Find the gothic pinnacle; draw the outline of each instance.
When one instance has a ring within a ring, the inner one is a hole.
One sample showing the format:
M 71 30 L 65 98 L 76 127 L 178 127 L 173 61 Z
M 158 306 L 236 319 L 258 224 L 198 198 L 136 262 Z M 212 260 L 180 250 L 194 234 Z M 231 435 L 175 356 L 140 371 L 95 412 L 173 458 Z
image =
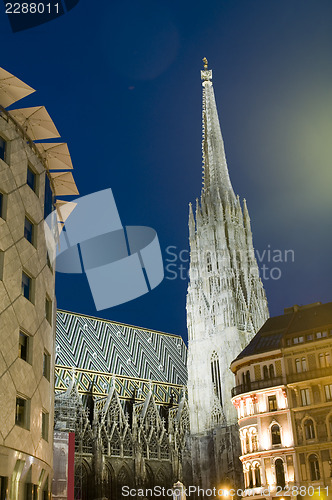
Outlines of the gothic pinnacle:
M 195 221 L 193 213 L 192 205 L 193 204 L 189 203 L 189 237 L 191 241 L 194 238 L 195 234 Z
M 243 210 L 244 218 L 248 221 L 250 221 L 250 218 L 247 206 L 246 200 L 244 197 L 243 202 Z
M 248 234 L 251 234 L 251 227 L 250 218 L 246 202 L 245 198 L 243 201 L 243 218 L 245 227 Z

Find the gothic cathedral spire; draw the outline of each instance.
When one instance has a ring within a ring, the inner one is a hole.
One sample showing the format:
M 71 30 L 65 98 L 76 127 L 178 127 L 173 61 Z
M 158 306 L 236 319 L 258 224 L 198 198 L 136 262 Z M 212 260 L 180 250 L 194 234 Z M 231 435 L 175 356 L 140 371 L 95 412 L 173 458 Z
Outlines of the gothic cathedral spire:
M 202 149 L 203 159 L 203 191 L 215 194 L 219 194 L 223 201 L 229 200 L 235 202 L 235 197 L 229 176 L 226 159 L 224 145 L 217 110 L 212 82 L 212 70 L 208 70 L 208 66 L 206 58 L 204 58 L 204 69 L 201 74 L 203 89 L 203 111 L 202 115 L 203 131 Z
M 231 402 L 231 391 L 233 384 L 233 375 L 229 369 L 230 364 L 249 342 L 268 317 L 267 301 L 255 257 L 249 215 L 245 201 L 242 208 L 239 198 L 235 196 L 230 180 L 212 83 L 212 71 L 208 69 L 205 58 L 205 67 L 201 73 L 203 89 L 203 187 L 200 200 L 196 200 L 196 209 L 195 216 L 191 204 L 189 213 L 190 259 L 190 279 L 187 296 L 187 322 L 189 337 L 188 382 L 189 405 L 191 416 L 191 433 L 196 435 L 234 424 L 236 420 L 234 408 Z

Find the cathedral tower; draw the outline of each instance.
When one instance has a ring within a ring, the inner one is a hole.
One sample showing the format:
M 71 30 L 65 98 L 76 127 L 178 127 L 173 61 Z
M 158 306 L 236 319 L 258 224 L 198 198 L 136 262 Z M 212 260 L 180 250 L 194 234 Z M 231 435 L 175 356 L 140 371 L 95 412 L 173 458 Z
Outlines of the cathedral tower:
M 232 449 L 232 436 L 238 437 L 231 429 L 236 422 L 236 414 L 231 402 L 231 390 L 234 384 L 233 375 L 229 368 L 231 363 L 249 342 L 268 317 L 267 302 L 254 253 L 249 215 L 245 200 L 242 207 L 239 198 L 235 196 L 229 176 L 212 83 L 212 71 L 208 70 L 206 58 L 204 68 L 201 74 L 203 89 L 203 185 L 200 200 L 196 200 L 195 216 L 191 204 L 189 209 L 190 263 L 190 278 L 187 297 L 187 320 L 189 339 L 188 370 L 188 387 L 191 433 L 193 437 L 193 465 L 198 483 L 210 487 L 216 485 L 211 482 L 221 480 L 224 475 L 230 477 L 233 459 L 236 455 L 236 449 L 232 457 L 223 455 L 222 449 Z

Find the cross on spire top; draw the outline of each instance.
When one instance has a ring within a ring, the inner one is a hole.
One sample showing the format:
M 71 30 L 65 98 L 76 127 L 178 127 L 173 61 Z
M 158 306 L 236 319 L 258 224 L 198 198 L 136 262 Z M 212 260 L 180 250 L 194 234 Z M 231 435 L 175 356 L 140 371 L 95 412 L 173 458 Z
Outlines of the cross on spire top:
M 202 60 L 204 64 L 204 70 L 201 71 L 201 78 L 204 82 L 203 81 L 203 86 L 205 81 L 209 81 L 212 80 L 212 70 L 209 70 L 208 67 L 208 61 L 206 57 L 205 56 Z

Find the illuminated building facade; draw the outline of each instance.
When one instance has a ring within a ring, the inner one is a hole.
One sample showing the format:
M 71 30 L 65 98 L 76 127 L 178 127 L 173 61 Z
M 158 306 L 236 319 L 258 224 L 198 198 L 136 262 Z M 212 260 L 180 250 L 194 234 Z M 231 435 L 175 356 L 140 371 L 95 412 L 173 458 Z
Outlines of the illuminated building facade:
M 233 361 L 231 368 L 235 375 L 237 384 L 232 390 L 232 402 L 237 410 L 242 452 L 241 457 L 246 491 L 254 498 L 274 499 L 283 496 L 288 497 L 302 488 L 302 497 L 309 498 L 321 491 L 323 497 L 332 485 L 331 477 L 332 441 L 332 367 L 331 363 L 332 347 L 332 303 L 324 304 L 316 303 L 305 306 L 294 306 L 285 310 L 284 315 L 269 319 L 239 356 Z

